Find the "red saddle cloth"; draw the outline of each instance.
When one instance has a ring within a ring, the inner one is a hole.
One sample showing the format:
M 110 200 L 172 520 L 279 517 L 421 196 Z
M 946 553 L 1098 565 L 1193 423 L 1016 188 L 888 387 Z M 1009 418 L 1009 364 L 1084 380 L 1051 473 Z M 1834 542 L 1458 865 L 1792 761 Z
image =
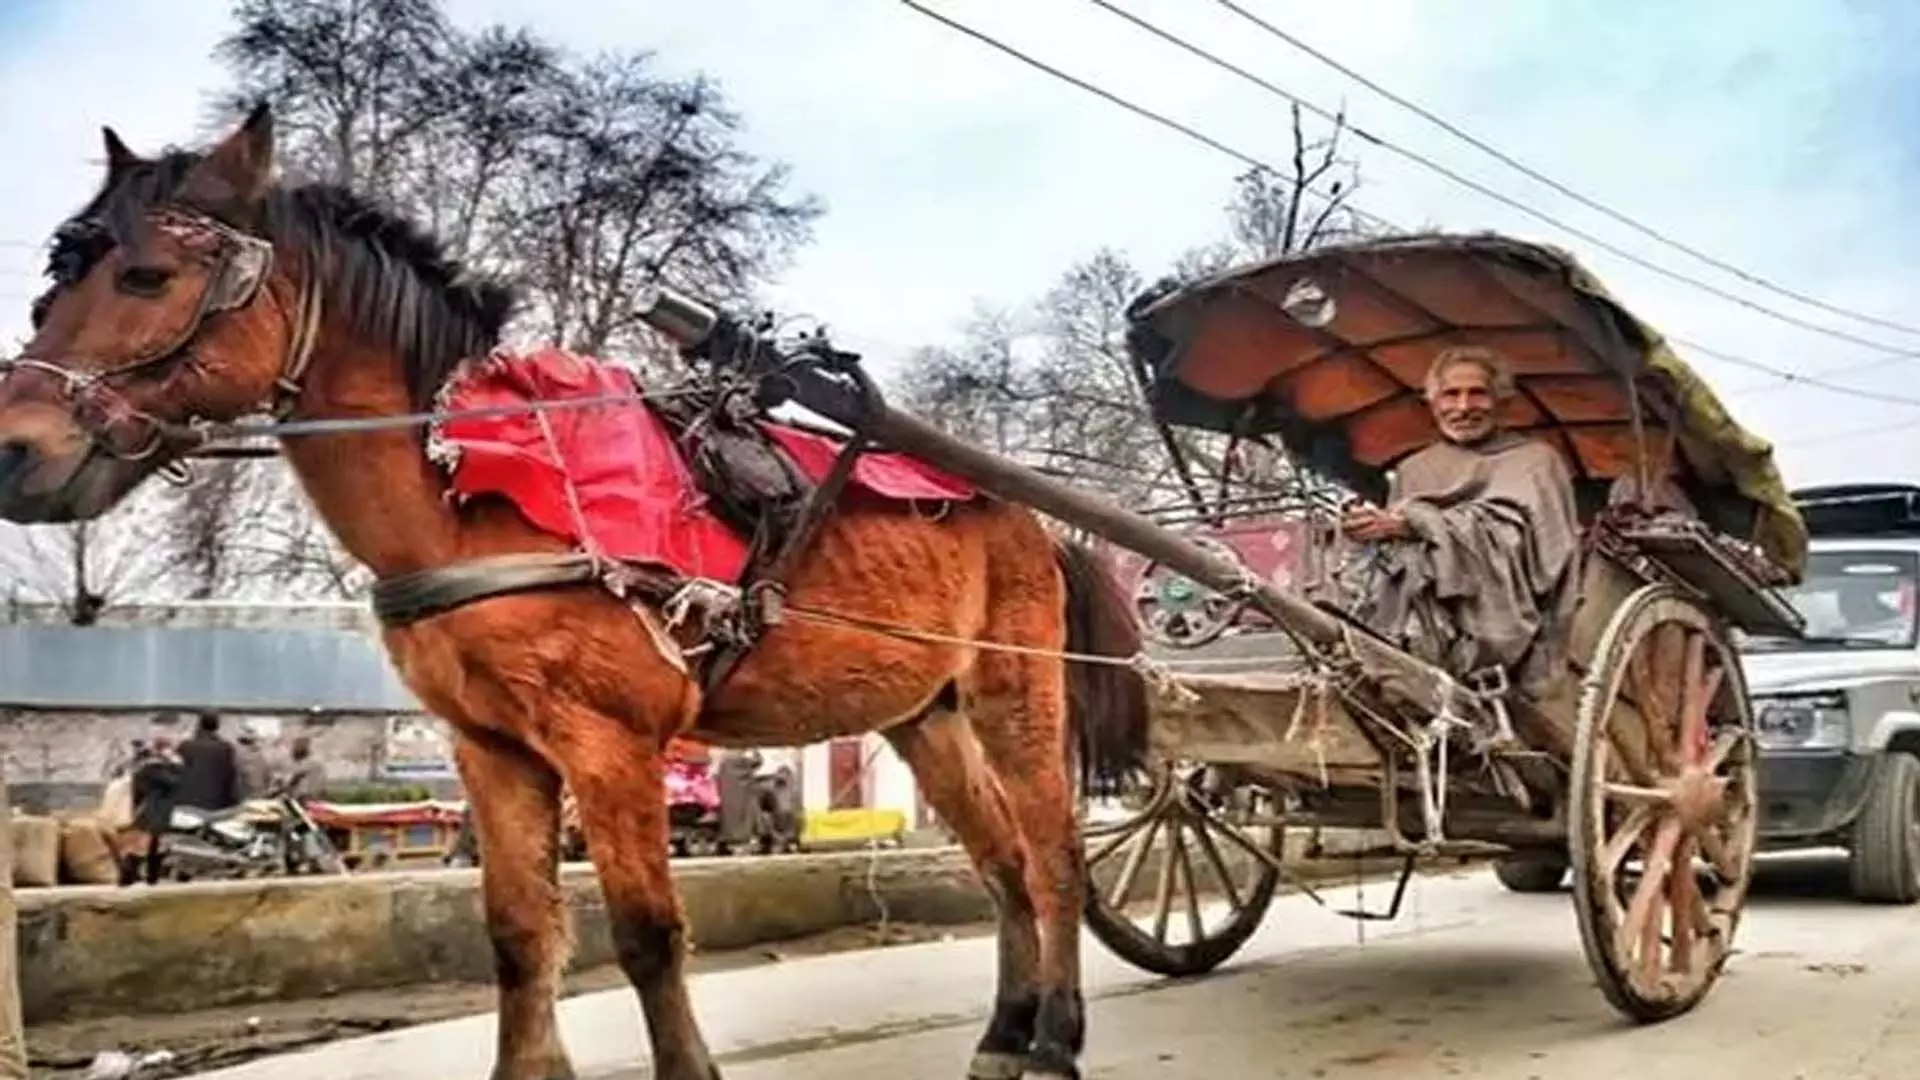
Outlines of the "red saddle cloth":
M 461 501 L 487 493 L 508 499 L 535 527 L 593 553 L 620 560 L 661 566 L 686 576 L 737 583 L 746 568 L 747 541 L 712 514 L 666 424 L 644 402 L 611 400 L 603 403 L 445 419 L 433 425 L 428 452 L 448 470 L 452 497 Z M 619 397 L 642 392 L 633 373 L 600 360 L 554 348 L 526 354 L 499 351 L 459 372 L 440 395 L 439 409 L 450 412 L 550 402 Z M 965 501 L 977 493 L 968 483 L 902 454 L 867 453 L 858 460 L 847 486 L 881 498 L 903 501 Z M 824 478 L 842 444 L 838 440 L 778 423 L 761 422 L 764 429 L 814 483 Z

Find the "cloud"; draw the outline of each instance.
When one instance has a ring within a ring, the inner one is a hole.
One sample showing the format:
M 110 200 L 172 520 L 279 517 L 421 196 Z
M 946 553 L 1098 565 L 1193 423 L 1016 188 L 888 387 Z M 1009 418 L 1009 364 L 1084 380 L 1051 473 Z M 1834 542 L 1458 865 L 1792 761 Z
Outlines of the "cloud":
M 793 165 L 796 181 L 828 202 L 817 236 L 773 295 L 784 311 L 816 316 L 885 368 L 912 346 L 950 336 L 977 300 L 1015 303 L 1041 292 L 1070 261 L 1112 244 L 1155 273 L 1185 247 L 1214 238 L 1237 163 L 966 39 L 894 2 L 803 4 L 756 0 L 618 6 L 553 0 L 452 0 L 456 20 L 522 23 L 579 50 L 651 47 L 668 68 L 717 75 L 746 119 L 751 147 Z M 1566 3 L 1300 5 L 1239 0 L 1251 10 L 1539 168 L 1657 228 L 1774 281 L 1863 310 L 1899 318 L 1920 280 L 1910 236 L 1917 209 L 1909 180 L 1920 160 L 1915 36 L 1920 10 L 1715 1 L 1687 5 Z M 220 79 L 207 52 L 225 24 L 219 5 L 73 0 L 15 36 L 0 57 L 0 94 L 33 104 L 0 120 L 16 154 L 0 240 L 37 240 L 92 187 L 100 123 L 112 123 L 139 148 L 193 136 L 205 92 Z M 1800 373 L 1850 369 L 1879 354 L 1785 325 L 1657 275 L 1358 141 L 1365 207 L 1400 223 L 1504 231 L 1569 247 L 1625 301 L 1664 331 Z M 1285 104 L 1079 0 L 994 4 L 928 0 L 929 6 L 1275 163 L 1289 151 Z M 1331 108 L 1344 100 L 1360 128 L 1434 158 L 1652 260 L 1822 324 L 1919 350 L 1920 337 L 1861 326 L 1754 289 L 1644 238 L 1510 171 L 1213 5 L 1183 0 L 1118 0 L 1126 8 Z M 1907 428 L 1855 439 L 1836 435 L 1897 424 L 1915 410 L 1795 388 L 1729 396 L 1737 416 L 1777 444 L 1790 481 L 1920 476 L 1920 441 Z M 20 330 L 38 254 L 0 247 L 0 335 Z M 1853 385 L 1918 396 L 1913 359 L 1844 376 Z M 1689 356 L 1722 391 L 1778 385 L 1763 375 Z
M 28 300 L 42 289 L 43 245 L 53 228 L 90 196 L 100 179 L 101 125 L 111 125 L 137 149 L 152 150 L 165 143 L 192 139 L 203 114 L 203 95 L 220 79 L 207 54 L 227 23 L 223 5 L 85 2 L 6 6 L 23 25 L 8 24 L 0 41 L 0 99 L 9 103 L 0 120 L 0 133 L 11 152 L 6 200 L 0 206 L 0 344 L 26 336 Z

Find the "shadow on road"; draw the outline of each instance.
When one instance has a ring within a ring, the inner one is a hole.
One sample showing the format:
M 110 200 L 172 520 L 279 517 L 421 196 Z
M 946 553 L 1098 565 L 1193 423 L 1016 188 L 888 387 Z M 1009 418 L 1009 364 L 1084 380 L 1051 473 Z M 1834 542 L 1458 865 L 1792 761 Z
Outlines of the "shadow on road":
M 1853 908 L 1863 906 L 1851 896 L 1847 858 L 1844 852 L 1823 850 L 1762 855 L 1757 861 L 1748 900 L 1748 908 L 1792 907 L 1798 909 L 1825 907 Z

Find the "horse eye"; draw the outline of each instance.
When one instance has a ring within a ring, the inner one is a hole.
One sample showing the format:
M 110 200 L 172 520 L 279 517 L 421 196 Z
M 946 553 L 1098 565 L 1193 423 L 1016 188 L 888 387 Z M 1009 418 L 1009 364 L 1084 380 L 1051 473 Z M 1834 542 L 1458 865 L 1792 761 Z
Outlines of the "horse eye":
M 121 291 L 138 295 L 154 296 L 163 291 L 174 275 L 172 271 L 162 268 L 146 266 L 133 266 L 125 269 L 120 273 L 117 283 Z

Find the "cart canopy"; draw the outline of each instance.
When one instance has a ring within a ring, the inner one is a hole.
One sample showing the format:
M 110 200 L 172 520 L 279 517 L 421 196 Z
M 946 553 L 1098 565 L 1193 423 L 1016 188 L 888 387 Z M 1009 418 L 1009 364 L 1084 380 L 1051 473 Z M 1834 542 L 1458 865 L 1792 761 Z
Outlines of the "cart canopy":
M 1385 497 L 1389 469 L 1439 436 L 1423 398 L 1423 380 L 1435 354 L 1453 345 L 1495 348 L 1510 361 L 1518 390 L 1504 414 L 1510 429 L 1546 439 L 1566 454 L 1585 514 L 1601 506 L 1614 480 L 1634 473 L 1639 438 L 1656 473 L 1675 460 L 1680 484 L 1711 527 L 1751 542 L 1796 580 L 1803 570 L 1808 531 L 1774 462 L 1771 444 L 1736 424 L 1710 388 L 1654 330 L 1634 317 L 1565 251 L 1492 234 L 1427 234 L 1330 247 L 1230 270 L 1190 283 L 1161 283 L 1130 306 L 1129 345 L 1150 375 L 1149 400 L 1156 415 L 1170 424 L 1253 436 L 1276 435 L 1299 462 L 1376 501 Z M 1639 418 L 1627 387 L 1638 387 Z

